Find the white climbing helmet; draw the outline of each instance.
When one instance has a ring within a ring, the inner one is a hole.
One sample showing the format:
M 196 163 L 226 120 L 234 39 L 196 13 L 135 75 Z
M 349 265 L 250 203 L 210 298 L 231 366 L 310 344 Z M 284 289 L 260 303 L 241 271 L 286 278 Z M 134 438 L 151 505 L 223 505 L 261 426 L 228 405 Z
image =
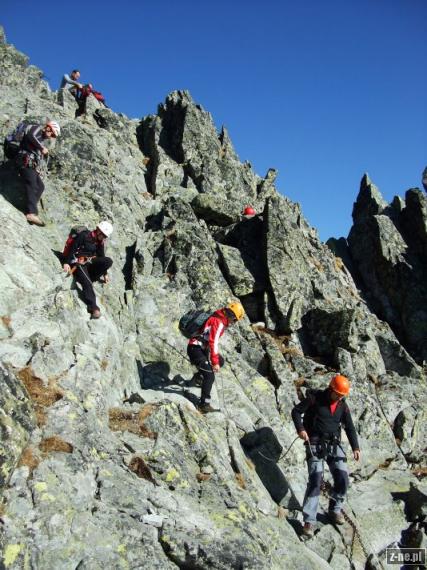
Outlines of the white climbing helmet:
M 110 222 L 106 221 L 102 221 L 97 225 L 97 229 L 99 229 L 107 238 L 112 234 L 113 230 L 113 226 Z
M 47 122 L 46 126 L 49 126 L 54 134 L 55 137 L 58 137 L 60 134 L 60 127 L 57 121 L 52 120 L 52 121 Z

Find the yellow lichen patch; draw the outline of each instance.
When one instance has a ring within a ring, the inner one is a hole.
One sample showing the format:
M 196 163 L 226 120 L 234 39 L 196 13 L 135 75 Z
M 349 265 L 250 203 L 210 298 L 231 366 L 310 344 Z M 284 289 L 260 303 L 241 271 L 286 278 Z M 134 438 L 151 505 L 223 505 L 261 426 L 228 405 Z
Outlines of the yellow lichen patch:
M 170 482 L 179 477 L 180 475 L 178 471 L 174 468 L 171 468 L 167 473 L 165 478 L 166 482 Z
M 56 379 L 51 379 L 46 387 L 42 380 L 35 376 L 30 366 L 27 366 L 19 371 L 17 375 L 25 386 L 30 398 L 34 402 L 37 421 L 39 426 L 44 425 L 46 421 L 46 415 L 45 408 L 49 407 L 59 400 L 63 398 L 64 392 L 56 386 Z
M 234 522 L 241 522 L 241 518 L 236 512 L 230 511 L 231 512 L 227 512 L 226 517 L 227 518 Z
M 239 472 L 235 474 L 235 478 L 237 483 L 240 488 L 245 489 L 246 489 L 246 482 L 242 473 L 240 472 Z
M 249 512 L 245 505 L 243 503 L 239 505 L 239 512 L 246 518 L 248 517 L 250 513 Z
M 68 390 L 63 395 L 70 401 L 77 403 L 79 402 L 78 398 L 75 395 L 75 394 Z
M 23 451 L 18 462 L 18 467 L 23 466 L 27 466 L 29 470 L 30 474 L 37 468 L 40 462 L 40 458 L 37 455 L 34 449 L 30 446 L 28 446 Z
M 46 490 L 47 489 L 47 485 L 46 482 L 40 481 L 42 482 L 36 482 L 34 485 L 34 489 L 39 492 L 42 492 Z
M 4 553 L 4 566 L 7 568 L 11 566 L 16 560 L 19 554 L 24 546 L 23 544 L 10 544 L 6 546 Z
M 117 552 L 120 554 L 124 554 L 126 551 L 126 545 L 124 544 L 120 544 L 117 548 Z
M 71 453 L 73 452 L 73 448 L 72 444 L 68 443 L 58 436 L 51 436 L 53 437 L 45 438 L 39 445 L 39 449 L 45 453 L 54 452 L 58 452 Z
M 271 391 L 271 385 L 268 381 L 263 378 L 258 378 L 252 382 L 252 386 L 260 391 L 264 392 Z
M 140 411 L 136 412 L 125 410 L 118 408 L 111 408 L 109 411 L 109 426 L 112 431 L 127 431 L 143 437 L 154 439 L 157 437 L 157 433 L 150 431 L 144 424 L 144 420 L 158 407 L 153 404 L 147 404 L 142 407 Z
M 52 503 L 56 501 L 56 498 L 52 495 L 48 493 L 43 493 L 40 498 L 41 501 L 50 502 Z
M 192 431 L 188 433 L 188 436 L 192 443 L 196 443 L 198 440 L 198 435 Z

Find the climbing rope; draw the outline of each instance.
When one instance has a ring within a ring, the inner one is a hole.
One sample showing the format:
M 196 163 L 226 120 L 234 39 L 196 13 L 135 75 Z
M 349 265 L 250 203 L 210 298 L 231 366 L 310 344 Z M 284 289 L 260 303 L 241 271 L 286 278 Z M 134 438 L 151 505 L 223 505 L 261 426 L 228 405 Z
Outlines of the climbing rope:
M 297 435 L 285 452 L 281 454 L 277 460 L 275 460 L 271 458 L 269 458 L 260 451 L 256 449 L 256 452 L 269 462 L 277 463 L 281 460 L 285 458 L 290 451 L 294 444 L 299 438 Z

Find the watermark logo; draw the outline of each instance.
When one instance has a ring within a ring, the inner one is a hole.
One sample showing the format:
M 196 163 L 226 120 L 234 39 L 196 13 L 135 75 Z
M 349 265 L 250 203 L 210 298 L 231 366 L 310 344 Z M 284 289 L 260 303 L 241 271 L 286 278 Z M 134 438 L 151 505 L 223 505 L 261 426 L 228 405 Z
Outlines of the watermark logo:
M 421 565 L 425 565 L 426 559 L 426 548 L 386 548 L 386 564 L 407 565 L 409 566 L 412 565 L 416 566 Z

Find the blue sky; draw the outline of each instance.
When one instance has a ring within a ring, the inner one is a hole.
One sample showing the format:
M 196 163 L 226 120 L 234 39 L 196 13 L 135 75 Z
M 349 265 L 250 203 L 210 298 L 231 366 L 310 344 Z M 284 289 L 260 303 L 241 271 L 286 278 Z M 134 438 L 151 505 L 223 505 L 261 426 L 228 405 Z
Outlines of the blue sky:
M 154 112 L 171 90 L 189 89 L 194 99 L 213 115 L 217 127 L 226 126 L 241 160 L 248 160 L 262 177 L 270 167 L 278 168 L 277 190 L 301 204 L 305 218 L 320 231 L 320 238 L 347 236 L 351 223 L 351 211 L 363 173 L 367 172 L 388 201 L 412 187 L 420 186 L 421 172 L 427 164 L 427 70 L 427 0 L 165 0 L 158 2 L 144 0 L 98 1 L 4 0 L 0 23 L 4 25 L 8 41 L 30 56 L 30 62 L 43 70 L 52 88 L 57 88 L 62 73 L 77 67 L 82 70 L 82 80 L 89 81 L 102 92 L 113 109 L 132 117 L 140 117 Z

